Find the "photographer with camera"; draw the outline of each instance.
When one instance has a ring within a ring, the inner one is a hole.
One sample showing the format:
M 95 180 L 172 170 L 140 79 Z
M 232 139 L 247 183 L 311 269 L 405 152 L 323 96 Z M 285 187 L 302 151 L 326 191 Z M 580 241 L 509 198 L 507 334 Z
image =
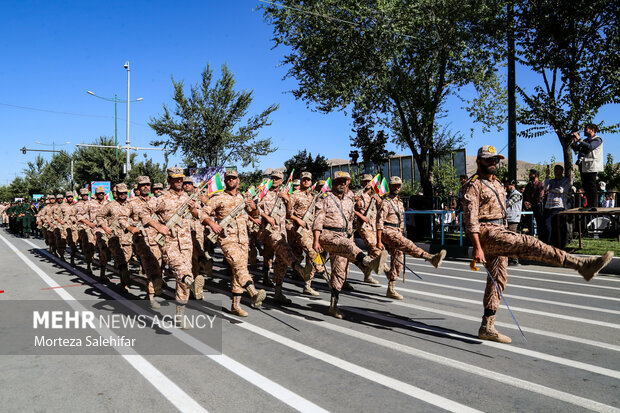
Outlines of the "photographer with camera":
M 577 164 L 581 174 L 582 184 L 587 200 L 588 207 L 595 211 L 598 205 L 597 186 L 596 181 L 597 173 L 603 171 L 604 167 L 603 156 L 604 156 L 602 138 L 596 134 L 598 128 L 594 123 L 590 123 L 584 126 L 584 134 L 587 138 L 583 141 L 577 131 L 573 133 L 572 149 L 578 154 Z

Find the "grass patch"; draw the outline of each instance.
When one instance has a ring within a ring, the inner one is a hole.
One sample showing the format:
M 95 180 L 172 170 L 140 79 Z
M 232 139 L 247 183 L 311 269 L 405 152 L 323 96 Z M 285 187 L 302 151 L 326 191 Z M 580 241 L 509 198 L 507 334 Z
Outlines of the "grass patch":
M 614 252 L 615 256 L 620 256 L 620 241 L 616 238 L 601 238 L 597 239 L 591 238 L 582 238 L 582 248 L 579 248 L 579 241 L 576 237 L 572 242 L 568 244 L 566 250 L 569 252 L 580 254 L 595 255 L 601 255 L 610 250 Z

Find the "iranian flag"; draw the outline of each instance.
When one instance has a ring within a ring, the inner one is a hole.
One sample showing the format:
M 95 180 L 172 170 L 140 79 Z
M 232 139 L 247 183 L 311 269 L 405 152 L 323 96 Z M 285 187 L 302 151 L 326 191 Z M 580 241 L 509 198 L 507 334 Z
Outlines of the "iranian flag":
M 385 178 L 383 178 L 379 187 L 378 188 L 378 195 L 381 196 L 382 196 L 388 193 L 389 191 L 388 183 L 387 182 Z
M 321 191 L 324 193 L 332 190 L 331 178 L 329 176 L 326 182 L 322 188 Z
M 249 190 L 247 191 L 252 197 L 252 198 L 256 197 L 257 193 L 256 187 L 252 186 L 251 187 L 247 189 Z
M 207 184 L 208 190 L 207 188 L 207 193 L 209 197 L 218 192 L 220 192 L 224 190 L 224 185 L 221 179 L 220 173 L 219 172 L 210 179 L 209 180 Z
M 311 190 L 312 191 L 314 191 L 317 184 L 316 182 L 312 185 Z
M 379 194 L 379 186 L 381 182 L 380 175 L 381 174 L 377 174 L 370 182 L 370 184 L 374 191 L 378 194 Z
M 292 183 L 294 171 L 294 169 L 293 169 L 288 178 L 286 186 L 287 190 L 288 193 L 291 194 L 293 193 L 293 187 Z
M 261 184 L 258 189 L 259 200 L 260 199 L 261 201 L 270 189 L 274 182 L 270 179 L 268 179 L 262 183 Z

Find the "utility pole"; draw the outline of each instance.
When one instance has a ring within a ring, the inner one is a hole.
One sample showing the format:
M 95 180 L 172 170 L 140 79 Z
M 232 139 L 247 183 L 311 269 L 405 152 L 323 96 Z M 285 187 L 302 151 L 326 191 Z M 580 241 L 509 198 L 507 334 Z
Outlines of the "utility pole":
M 508 145 L 508 176 L 510 180 L 517 180 L 517 163 L 516 120 L 516 97 L 515 93 L 516 87 L 515 60 L 515 41 L 514 30 L 515 26 L 514 5 L 514 0 L 510 0 L 507 5 L 508 31 L 507 37 L 508 67 Z

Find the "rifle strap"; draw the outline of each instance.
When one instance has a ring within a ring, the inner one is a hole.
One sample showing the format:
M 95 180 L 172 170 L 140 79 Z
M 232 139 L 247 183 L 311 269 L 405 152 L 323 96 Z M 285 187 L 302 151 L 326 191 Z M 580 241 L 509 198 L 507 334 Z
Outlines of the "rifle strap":
M 398 227 L 400 228 L 402 221 L 401 215 L 398 213 L 391 200 L 388 196 L 386 199 L 390 205 L 390 206 L 396 215 L 398 219 Z
M 331 197 L 341 214 L 345 222 L 345 226 L 347 237 L 351 238 L 350 237 L 351 235 L 349 232 L 349 224 L 347 219 L 340 206 L 335 198 L 331 192 L 329 192 L 330 197 Z

